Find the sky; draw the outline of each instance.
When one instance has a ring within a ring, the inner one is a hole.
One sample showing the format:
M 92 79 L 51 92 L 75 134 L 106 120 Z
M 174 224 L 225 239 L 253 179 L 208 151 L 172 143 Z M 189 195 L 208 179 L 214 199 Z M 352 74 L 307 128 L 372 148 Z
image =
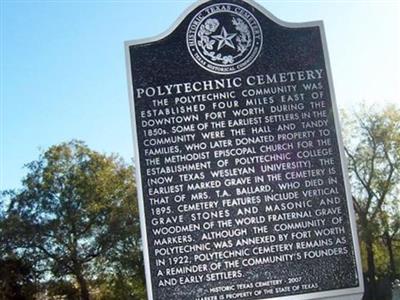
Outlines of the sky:
M 1 9 L 0 146 L 0 190 L 21 188 L 21 180 L 27 171 L 23 165 L 38 158 L 40 153 L 52 145 L 73 139 L 84 140 L 91 149 L 106 153 L 118 153 L 127 161 L 132 161 L 133 154 L 124 48 L 124 41 L 155 36 L 167 30 L 193 1 L 149 0 L 115 0 L 54 0 L 50 1 L 10 0 L 0 0 Z M 400 103 L 400 1 L 370 0 L 272 0 L 258 2 L 279 19 L 290 22 L 324 20 L 337 103 L 339 108 L 352 111 L 363 101 L 369 105 L 381 107 L 388 103 Z

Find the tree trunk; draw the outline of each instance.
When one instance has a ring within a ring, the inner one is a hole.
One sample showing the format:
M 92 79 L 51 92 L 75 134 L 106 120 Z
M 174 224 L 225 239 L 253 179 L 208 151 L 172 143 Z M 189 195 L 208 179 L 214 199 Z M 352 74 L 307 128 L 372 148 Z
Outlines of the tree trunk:
M 367 275 L 370 287 L 371 295 L 371 299 L 374 300 L 380 300 L 376 298 L 377 292 L 376 273 L 374 260 L 373 241 L 372 234 L 368 228 L 367 226 L 365 229 L 366 238 L 365 239 L 367 254 L 368 270 Z
M 89 292 L 87 282 L 86 280 L 83 276 L 81 272 L 80 272 L 76 275 L 77 279 L 80 289 L 80 299 L 83 300 L 90 300 Z
M 390 272 L 391 272 L 390 276 L 391 280 L 394 280 L 396 275 L 396 269 L 394 257 L 392 240 L 390 236 L 389 232 L 385 231 L 384 235 L 385 241 L 385 243 L 388 249 L 389 256 Z

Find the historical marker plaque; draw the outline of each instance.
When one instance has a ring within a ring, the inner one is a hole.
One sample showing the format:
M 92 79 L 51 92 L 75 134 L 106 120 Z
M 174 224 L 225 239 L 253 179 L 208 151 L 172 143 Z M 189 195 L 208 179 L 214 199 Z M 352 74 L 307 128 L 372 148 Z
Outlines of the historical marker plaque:
M 191 8 L 168 33 L 156 38 L 126 43 L 129 83 L 130 89 L 138 189 L 148 293 L 149 299 L 216 300 L 243 299 L 314 299 L 319 298 L 360 299 L 362 291 L 361 269 L 349 188 L 347 180 L 322 22 L 291 24 L 278 20 L 258 5 L 249 1 L 227 0 L 223 1 L 202 1 Z

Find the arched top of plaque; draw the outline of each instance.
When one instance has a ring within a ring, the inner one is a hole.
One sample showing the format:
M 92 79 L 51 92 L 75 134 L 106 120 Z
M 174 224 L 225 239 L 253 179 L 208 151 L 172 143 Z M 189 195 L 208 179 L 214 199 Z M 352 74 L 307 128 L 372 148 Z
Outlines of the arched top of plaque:
M 152 37 L 127 41 L 126 40 L 126 45 L 133 45 L 157 42 L 168 36 L 175 31 L 175 30 L 191 13 L 208 4 L 210 5 L 223 3 L 232 4 L 238 5 L 248 9 L 254 10 L 255 9 L 262 13 L 264 16 L 278 25 L 289 28 L 300 28 L 318 26 L 323 26 L 323 21 L 321 20 L 312 21 L 304 22 L 288 22 L 280 19 L 275 16 L 264 7 L 253 0 L 198 0 L 187 8 L 169 28 L 160 34 Z
M 271 56 L 267 52 L 276 53 L 275 49 L 282 46 L 276 42 L 284 42 L 283 34 L 287 37 L 288 29 L 317 29 L 318 36 L 323 27 L 322 21 L 317 21 L 298 23 L 287 22 L 279 19 L 253 0 L 200 0 L 189 7 L 168 30 L 161 34 L 153 37 L 125 42 L 127 49 L 131 46 L 150 46 L 156 44 L 161 44 L 167 40 L 171 40 L 179 50 L 179 56 L 190 57 L 192 62 L 211 73 L 222 75 L 238 73 L 247 69 L 261 59 L 264 66 L 269 61 L 277 62 L 276 57 Z M 181 67 L 186 68 L 190 63 L 182 62 Z M 179 58 L 171 53 L 170 57 Z M 181 44 L 183 41 L 186 45 Z

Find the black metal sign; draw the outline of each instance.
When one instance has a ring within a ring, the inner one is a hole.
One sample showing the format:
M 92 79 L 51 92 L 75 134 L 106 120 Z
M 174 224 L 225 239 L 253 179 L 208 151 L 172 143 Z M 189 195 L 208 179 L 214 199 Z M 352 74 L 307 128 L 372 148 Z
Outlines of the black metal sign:
M 128 69 L 136 159 L 138 189 L 147 280 L 148 297 L 155 300 L 178 299 L 186 300 L 275 299 L 291 296 L 296 299 L 361 297 L 362 289 L 361 269 L 352 208 L 332 86 L 322 22 L 294 24 L 282 22 L 254 2 L 235 0 L 203 1 L 190 8 L 168 33 L 156 38 L 126 43 Z

